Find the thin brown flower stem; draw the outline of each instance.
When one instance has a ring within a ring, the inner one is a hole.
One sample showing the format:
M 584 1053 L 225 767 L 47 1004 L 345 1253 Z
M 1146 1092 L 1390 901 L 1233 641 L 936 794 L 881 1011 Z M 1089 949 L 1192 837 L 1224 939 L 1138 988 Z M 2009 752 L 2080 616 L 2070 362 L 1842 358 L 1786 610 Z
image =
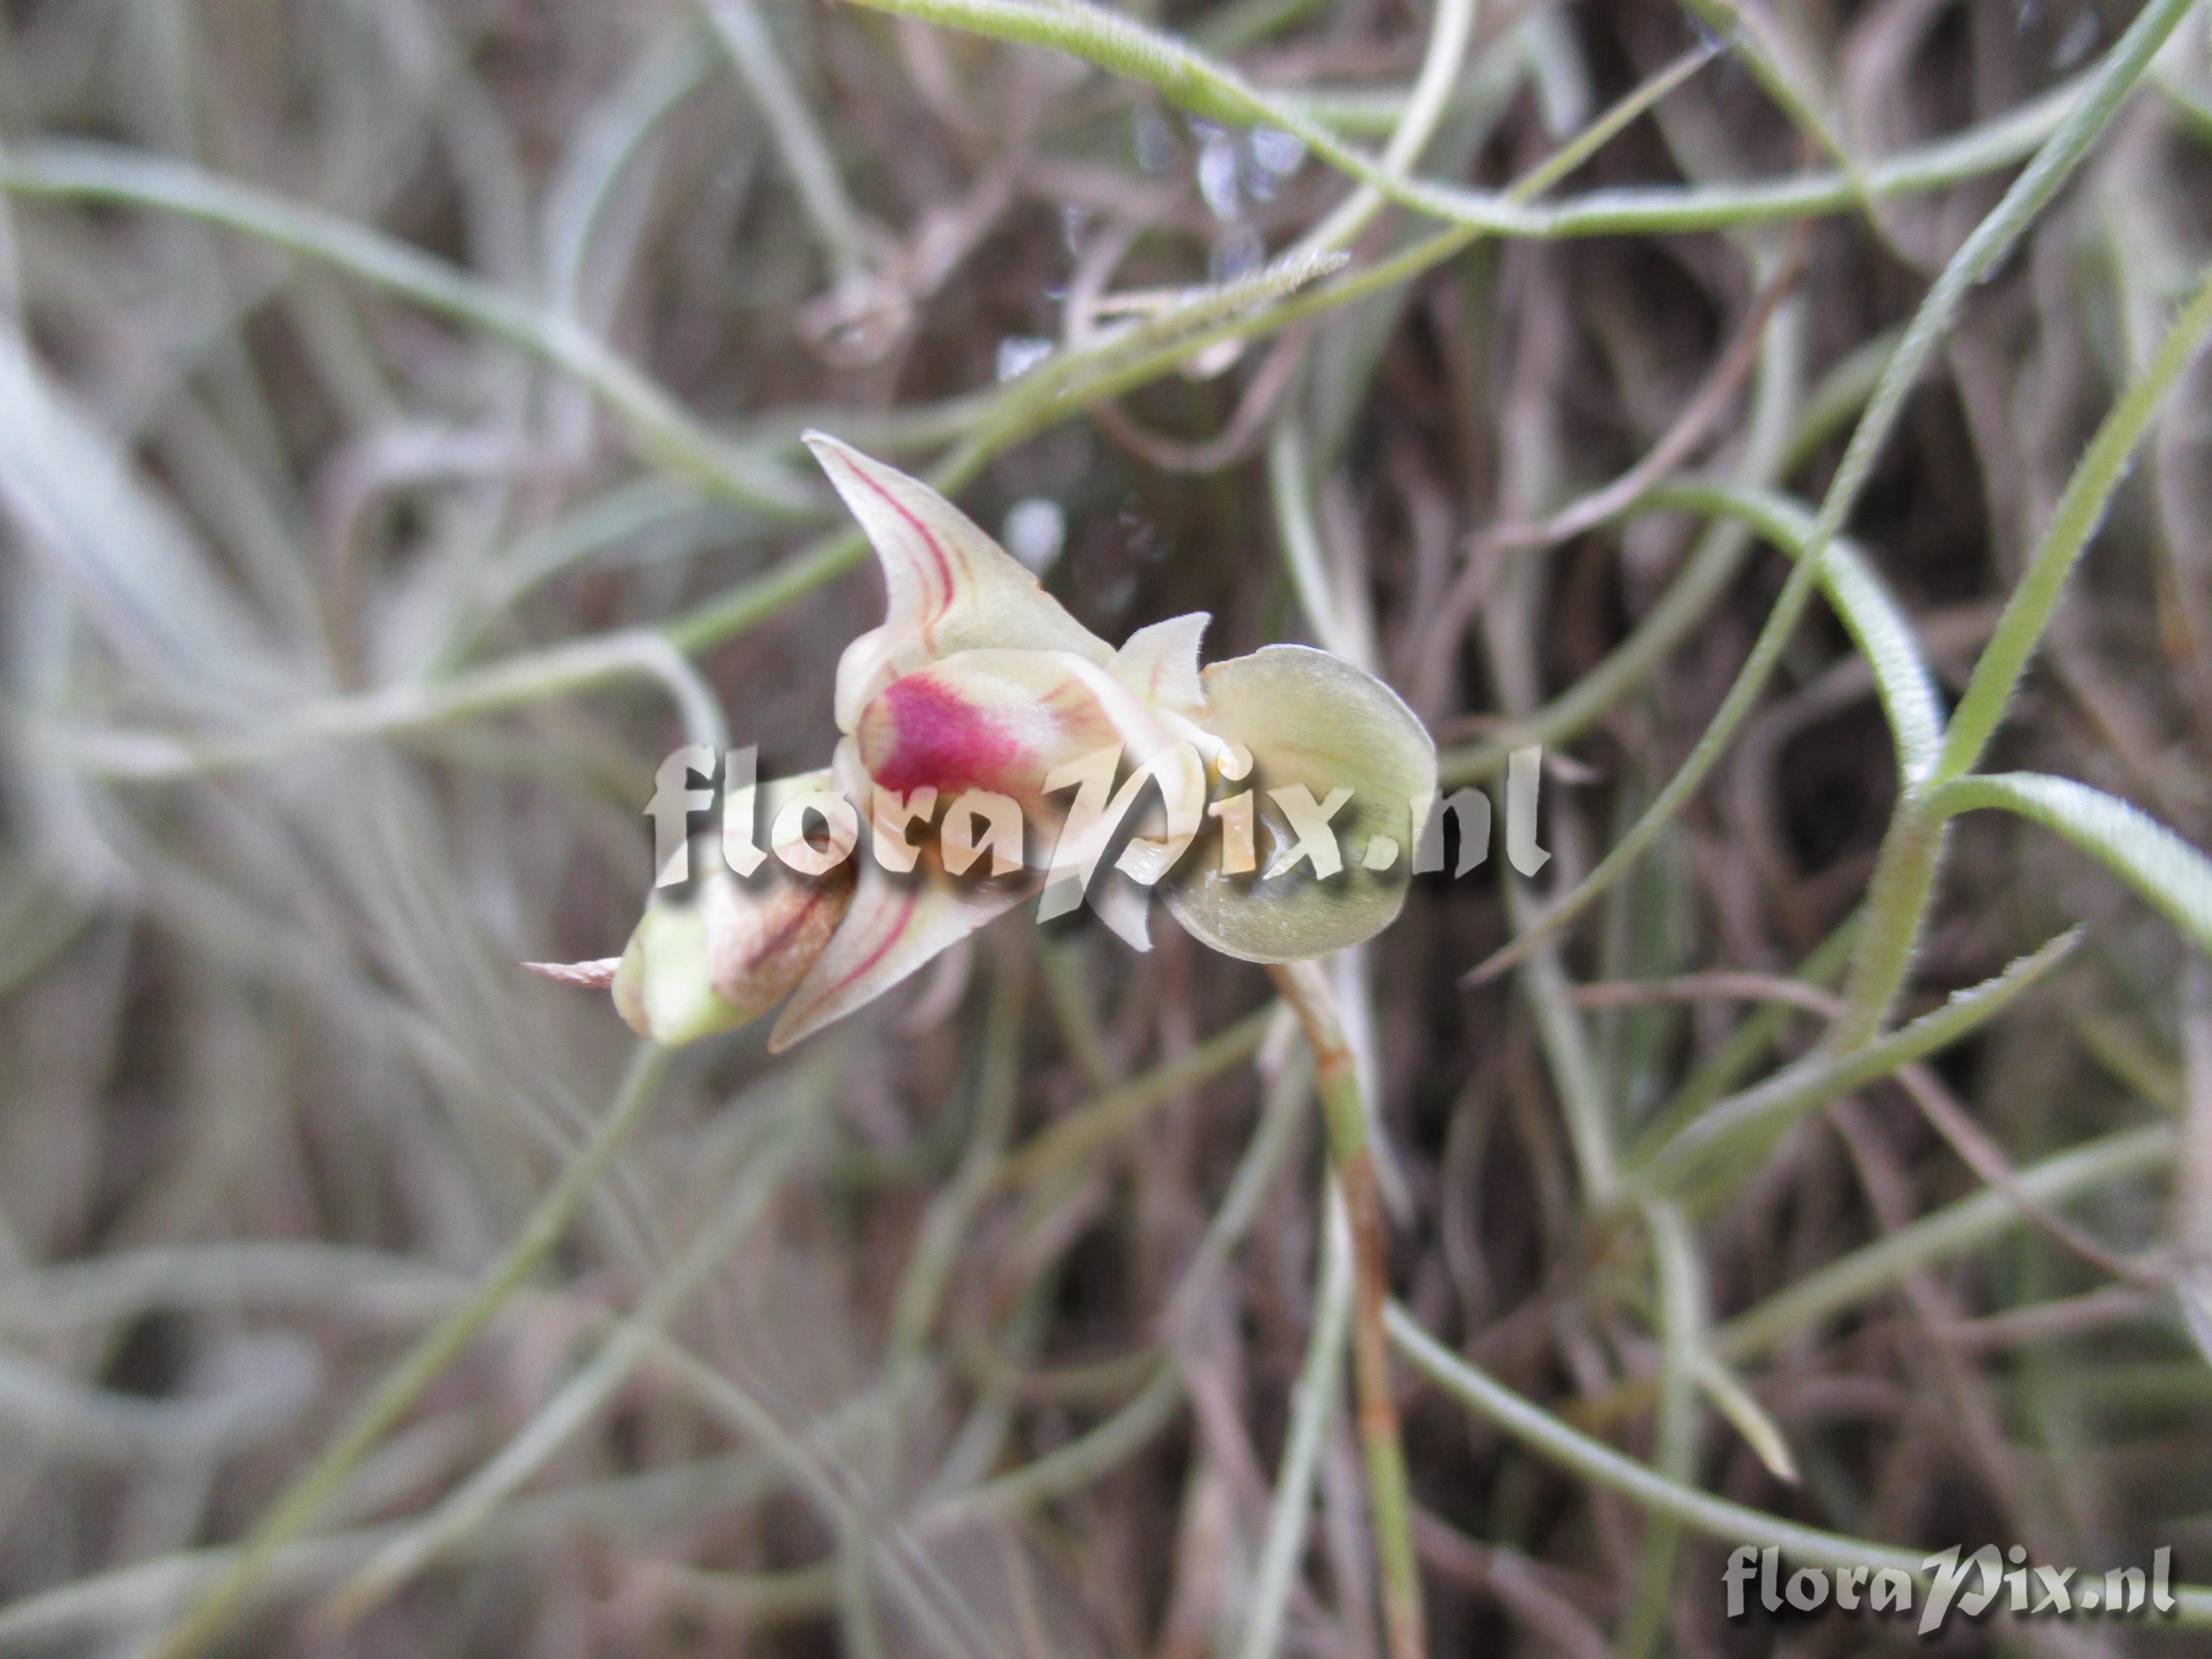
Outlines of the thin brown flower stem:
M 1352 1347 L 1358 1427 L 1368 1477 L 1385 1626 L 1391 1659 L 1422 1659 L 1426 1652 L 1418 1561 L 1413 1539 L 1409 1492 L 1398 1418 L 1390 1389 L 1384 1313 L 1389 1293 L 1385 1224 L 1357 1069 L 1327 975 L 1317 962 L 1302 961 L 1269 967 L 1282 997 L 1296 1014 L 1313 1056 L 1331 1152 L 1351 1224 L 1355 1267 Z

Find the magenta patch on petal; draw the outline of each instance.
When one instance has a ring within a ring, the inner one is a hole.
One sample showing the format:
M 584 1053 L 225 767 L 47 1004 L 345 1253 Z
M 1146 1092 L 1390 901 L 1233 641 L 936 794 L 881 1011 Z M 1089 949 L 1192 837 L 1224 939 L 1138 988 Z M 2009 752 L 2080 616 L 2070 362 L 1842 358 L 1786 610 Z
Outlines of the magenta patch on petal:
M 944 793 L 969 787 L 1003 787 L 1007 772 L 1023 758 L 1022 744 L 992 717 L 953 690 L 923 673 L 897 679 L 877 696 L 862 716 L 860 735 L 863 760 L 874 783 L 901 794 L 933 785 Z

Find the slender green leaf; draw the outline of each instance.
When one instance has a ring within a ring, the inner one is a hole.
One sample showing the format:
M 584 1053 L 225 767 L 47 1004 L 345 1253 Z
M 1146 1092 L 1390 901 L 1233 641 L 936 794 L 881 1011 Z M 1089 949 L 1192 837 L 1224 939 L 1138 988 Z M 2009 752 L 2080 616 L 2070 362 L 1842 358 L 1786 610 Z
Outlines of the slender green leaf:
M 1436 1386 L 1488 1422 L 1585 1480 L 1716 1539 L 1781 1549 L 1793 1562 L 1898 1570 L 1924 1583 L 1928 1571 L 1923 1553 L 1807 1527 L 1674 1480 L 1570 1426 L 1534 1402 L 1499 1383 L 1432 1338 L 1401 1304 L 1393 1303 L 1387 1311 L 1389 1334 L 1400 1352 Z M 2179 1621 L 2193 1626 L 2212 1622 L 2212 1589 L 2185 1585 L 2173 1588 Z
M 854 3 L 996 39 L 1063 52 L 1103 69 L 1151 85 L 1170 101 L 1200 117 L 1238 126 L 1263 125 L 1291 133 L 1316 155 L 1386 198 L 1433 216 L 1505 231 L 1528 228 L 1524 213 L 1491 192 L 1455 189 L 1416 182 L 1340 139 L 1334 131 L 1296 106 L 1253 87 L 1231 69 L 1213 62 L 1180 39 L 1126 15 L 1076 0 L 856 0 Z
M 310 684 L 306 664 L 289 660 L 233 588 L 213 576 L 203 550 L 168 500 L 149 487 L 76 398 L 57 384 L 21 332 L 0 326 L 0 511 L 19 538 L 57 568 L 118 653 L 184 704 L 206 709 L 281 705 Z
M 2032 772 L 1959 778 L 1941 787 L 1929 797 L 1926 809 L 1942 818 L 1978 808 L 1995 808 L 2015 813 L 2051 830 L 2105 865 L 2207 954 L 2212 954 L 2212 860 L 2134 805 L 2076 781 Z
M 1677 1134 L 1631 1174 L 1625 1188 L 1631 1196 L 1677 1189 L 1684 1178 L 1724 1149 L 1750 1137 L 1775 1133 L 1813 1109 L 1950 1045 L 1986 1024 L 2043 978 L 2069 954 L 2081 934 L 2077 928 L 2055 938 L 2031 956 L 2017 960 L 1995 978 L 1957 994 L 1942 1006 L 1888 1036 L 1839 1055 L 1818 1049 L 1748 1091 L 1722 1102 Z
M 2135 452 L 2167 393 L 2212 333 L 2212 266 L 2208 269 L 2143 371 L 2110 410 L 2069 480 L 2044 534 L 1970 678 L 1937 771 L 1940 778 L 1959 777 L 1972 769 L 1984 753 L 2063 592 L 2066 581 L 2100 522 Z
M 1942 739 L 1944 725 L 1941 699 L 1911 625 L 1885 582 L 1858 549 L 1846 540 L 1832 543 L 1820 576 L 1822 592 L 1868 664 L 1894 743 L 1900 775 L 1908 787 L 1918 785 L 1932 772 Z M 1812 538 L 1815 518 L 1802 504 L 1778 492 L 1699 481 L 1662 483 L 1644 497 L 1642 505 L 1651 507 L 1678 507 L 1738 519 L 1794 559 L 1801 558 Z
M 1500 972 L 1565 926 L 1625 872 L 1696 792 L 1748 714 L 1801 618 L 1832 545 L 1846 523 L 1917 383 L 1972 289 L 1991 274 L 2069 178 L 2194 1 L 2151 0 L 2089 76 L 2082 99 L 2069 110 L 2025 169 L 1954 255 L 1920 304 L 1886 367 L 1808 533 L 1798 566 L 1781 591 L 1747 660 L 1711 722 L 1650 809 L 1587 877 L 1548 907 L 1544 920 L 1476 969 L 1470 978 L 1484 979 Z
M 1926 190 L 2015 162 L 2030 154 L 2095 98 L 2105 64 L 1980 128 L 1867 168 L 1857 183 L 1837 170 L 1700 187 L 1630 186 L 1592 191 L 1550 209 L 1530 207 L 1503 193 L 1406 179 L 1343 140 L 1299 98 L 1259 88 L 1177 39 L 1126 15 L 1072 0 L 854 0 L 854 3 L 992 38 L 1055 50 L 1152 86 L 1171 102 L 1207 118 L 1240 126 L 1263 125 L 1292 133 L 1324 162 L 1402 205 L 1470 229 L 1519 236 L 1568 236 L 1703 229 L 1848 211 L 1872 199 Z M 2153 21 L 2160 40 L 2187 8 L 2187 0 L 2167 0 L 2175 14 Z
M 2028 1219 L 2013 1193 L 1987 1188 L 1825 1265 L 1714 1329 L 1712 1352 L 1723 1361 L 1741 1362 L 1877 1295 L 1916 1269 L 1936 1267 L 1980 1246 Z M 2068 1150 L 2018 1172 L 2019 1193 L 2054 1208 L 2078 1196 L 2162 1169 L 2172 1159 L 2175 1132 L 2164 1124 L 2124 1131 Z

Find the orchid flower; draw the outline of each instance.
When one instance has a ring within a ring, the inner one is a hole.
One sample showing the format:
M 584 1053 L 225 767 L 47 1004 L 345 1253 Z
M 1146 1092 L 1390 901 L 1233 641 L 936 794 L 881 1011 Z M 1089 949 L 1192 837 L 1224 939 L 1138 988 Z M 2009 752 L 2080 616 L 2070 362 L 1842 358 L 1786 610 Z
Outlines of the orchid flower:
M 1144 627 L 1115 650 L 1081 625 L 1014 558 L 935 490 L 817 432 L 805 440 L 874 547 L 887 591 L 885 621 L 851 642 L 837 665 L 835 715 L 842 737 L 828 769 L 763 786 L 757 817 L 772 824 L 769 851 L 748 877 L 723 867 L 656 892 L 620 961 L 552 970 L 574 982 L 610 983 L 618 1011 L 641 1035 L 672 1044 L 746 1023 L 783 1003 L 769 1047 L 781 1050 L 873 1000 L 1000 914 L 1042 891 L 1043 918 L 1085 901 L 1134 949 L 1148 949 L 1147 896 L 1155 887 L 1177 921 L 1199 941 L 1237 958 L 1273 963 L 1321 956 L 1369 939 L 1396 916 L 1436 792 L 1436 750 L 1423 726 L 1382 682 L 1327 652 L 1282 644 L 1200 670 L 1203 612 Z M 810 802 L 836 836 L 834 800 L 849 803 L 848 831 L 864 821 L 873 846 L 853 858 L 851 836 L 826 851 L 808 833 Z M 1007 801 L 1021 822 L 988 821 L 989 862 L 975 842 L 976 818 Z M 1140 799 L 1146 809 L 1109 865 L 1121 808 Z M 1255 821 L 1276 843 L 1264 869 L 1253 857 Z

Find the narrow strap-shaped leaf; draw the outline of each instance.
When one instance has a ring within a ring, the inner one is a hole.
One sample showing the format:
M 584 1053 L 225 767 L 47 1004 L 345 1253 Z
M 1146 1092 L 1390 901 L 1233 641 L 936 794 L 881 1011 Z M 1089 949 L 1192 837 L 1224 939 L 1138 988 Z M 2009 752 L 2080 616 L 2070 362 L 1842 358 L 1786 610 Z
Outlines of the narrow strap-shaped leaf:
M 1530 228 L 1535 216 L 1494 195 L 1413 180 L 1338 137 L 1328 126 L 1245 82 L 1236 71 L 1206 57 L 1176 36 L 1085 0 L 856 0 L 856 3 L 991 38 L 1060 51 L 1103 69 L 1151 85 L 1170 102 L 1196 115 L 1235 126 L 1273 126 L 1295 136 L 1318 158 L 1388 199 L 1431 216 L 1510 233 Z
M 1948 779 L 1965 774 L 1978 763 L 2062 597 L 2066 581 L 2100 524 L 2138 445 L 2172 387 L 2212 334 L 2212 266 L 2208 268 L 2150 361 L 2115 403 L 2071 475 L 2047 526 L 1970 678 L 1941 760 L 1938 775 Z
M 1401 1356 L 1442 1392 L 1535 1452 L 1596 1486 L 1621 1495 L 1656 1515 L 1668 1516 L 1711 1537 L 1780 1550 L 1791 1562 L 1902 1572 L 1925 1585 L 1930 1574 L 1929 1559 L 1921 1553 L 1821 1530 L 1741 1504 L 1674 1480 L 1568 1425 L 1537 1403 L 1501 1384 L 1430 1335 L 1401 1304 L 1392 1303 L 1386 1316 L 1389 1337 Z M 2175 1623 L 2196 1626 L 2212 1622 L 2212 1589 L 2179 1583 L 2172 1588 Z
M 2212 955 L 2212 860 L 2137 807 L 2083 783 L 2038 773 L 2012 773 L 1962 777 L 1942 786 L 1929 797 L 1927 810 L 1943 818 L 1979 807 L 2011 811 L 2053 830 L 2105 865 L 2181 931 L 2197 948 Z
M 1628 1177 L 1623 1197 L 1641 1197 L 1678 1188 L 1682 1180 L 1727 1146 L 1751 1135 L 1773 1132 L 1820 1105 L 1955 1042 L 1993 1018 L 2059 963 L 2079 939 L 2080 928 L 2058 936 L 1989 981 L 1954 994 L 1944 1005 L 1886 1036 L 1839 1055 L 1819 1048 L 1751 1089 L 1720 1103 L 1669 1140 Z

